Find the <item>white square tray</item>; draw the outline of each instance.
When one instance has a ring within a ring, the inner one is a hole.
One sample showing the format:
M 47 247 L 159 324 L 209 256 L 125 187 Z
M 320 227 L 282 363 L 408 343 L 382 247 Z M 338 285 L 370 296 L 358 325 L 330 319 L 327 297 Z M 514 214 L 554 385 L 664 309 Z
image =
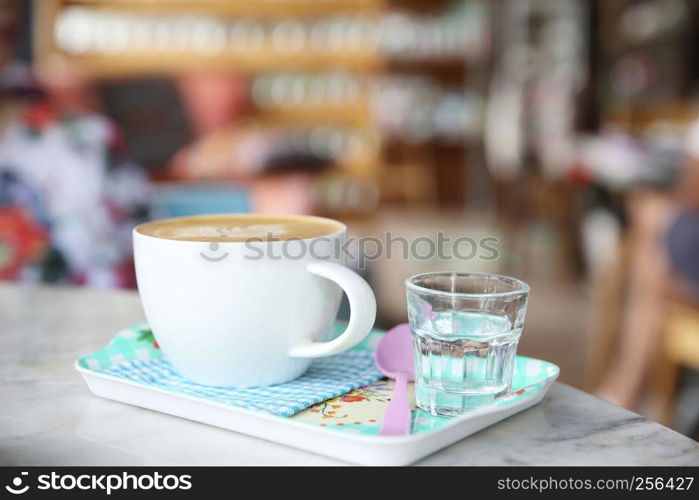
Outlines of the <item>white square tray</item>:
M 513 392 L 488 405 L 477 408 L 457 418 L 449 419 L 432 416 L 421 410 L 414 410 L 413 433 L 407 436 L 378 436 L 378 428 L 392 388 L 392 383 L 382 380 L 307 409 L 289 418 L 243 409 L 168 391 L 127 380 L 105 373 L 100 369 L 90 369 L 82 357 L 75 365 L 90 389 L 97 396 L 188 419 L 280 443 L 352 463 L 367 465 L 406 465 L 530 407 L 540 402 L 559 373 L 558 367 L 549 362 L 518 356 L 513 383 Z M 371 348 L 375 340 L 356 347 L 363 349 Z

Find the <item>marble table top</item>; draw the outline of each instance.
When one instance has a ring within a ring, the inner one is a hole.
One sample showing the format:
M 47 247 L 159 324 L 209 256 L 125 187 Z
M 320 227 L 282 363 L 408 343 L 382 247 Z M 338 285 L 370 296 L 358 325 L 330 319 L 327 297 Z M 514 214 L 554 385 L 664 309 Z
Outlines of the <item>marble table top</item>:
M 73 366 L 75 358 L 102 347 L 122 326 L 143 322 L 143 314 L 136 294 L 132 292 L 0 283 L 0 401 L 0 465 L 316 465 L 338 464 L 335 460 L 217 428 L 95 397 L 90 393 Z M 539 405 L 457 443 L 421 461 L 424 465 L 699 465 L 699 444 L 665 427 L 566 385 L 557 383 Z

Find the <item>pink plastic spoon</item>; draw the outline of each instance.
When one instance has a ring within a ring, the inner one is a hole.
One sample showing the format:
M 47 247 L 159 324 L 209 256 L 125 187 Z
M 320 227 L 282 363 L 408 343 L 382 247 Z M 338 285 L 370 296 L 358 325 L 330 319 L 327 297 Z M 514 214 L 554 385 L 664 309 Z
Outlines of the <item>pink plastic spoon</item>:
M 387 332 L 378 344 L 375 354 L 375 363 L 380 372 L 386 376 L 395 379 L 395 384 L 390 403 L 384 414 L 380 430 L 380 435 L 403 435 L 410 434 L 411 426 L 411 412 L 408 404 L 407 393 L 407 385 L 409 381 L 413 380 L 414 368 L 412 340 L 408 324 L 399 324 Z

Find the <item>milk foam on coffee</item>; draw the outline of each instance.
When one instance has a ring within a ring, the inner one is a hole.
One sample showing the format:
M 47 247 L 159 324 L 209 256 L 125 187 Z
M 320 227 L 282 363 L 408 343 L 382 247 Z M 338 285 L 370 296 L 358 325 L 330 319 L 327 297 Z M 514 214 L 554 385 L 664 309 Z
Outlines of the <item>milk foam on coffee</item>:
M 253 240 L 273 240 L 306 239 L 329 235 L 344 230 L 344 226 L 338 222 L 317 217 L 302 216 L 266 215 L 219 215 L 187 217 L 155 221 L 143 224 L 136 229 L 140 233 L 158 238 L 186 241 L 229 242 Z

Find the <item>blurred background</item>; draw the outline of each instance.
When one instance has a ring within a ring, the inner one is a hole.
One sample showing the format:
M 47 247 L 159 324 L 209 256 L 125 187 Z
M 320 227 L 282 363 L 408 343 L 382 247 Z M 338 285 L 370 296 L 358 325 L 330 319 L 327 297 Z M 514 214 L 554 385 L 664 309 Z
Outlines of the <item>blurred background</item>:
M 699 2 L 691 0 L 199 0 L 0 0 L 0 280 L 134 289 L 130 231 L 136 223 L 155 218 L 222 212 L 312 213 L 343 220 L 354 236 L 437 236 L 497 237 L 498 259 L 378 259 L 362 270 L 376 292 L 382 328 L 405 320 L 404 278 L 426 270 L 477 270 L 514 275 L 532 283 L 532 293 L 520 353 L 559 363 L 562 381 L 597 394 L 697 438 L 699 426 Z

